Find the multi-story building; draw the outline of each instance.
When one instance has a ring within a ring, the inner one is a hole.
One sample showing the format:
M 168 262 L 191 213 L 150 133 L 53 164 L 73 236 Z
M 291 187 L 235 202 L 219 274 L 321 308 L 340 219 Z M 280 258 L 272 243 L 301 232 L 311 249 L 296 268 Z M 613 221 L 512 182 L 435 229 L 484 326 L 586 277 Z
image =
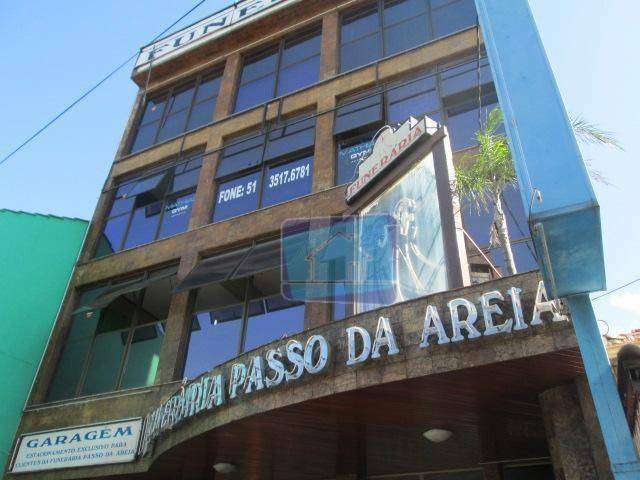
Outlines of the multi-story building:
M 518 192 L 505 190 L 503 201 L 519 274 L 506 276 L 501 251 L 491 243 L 491 215 L 456 197 L 451 188 L 454 164 L 473 160 L 476 132 L 497 100 L 472 0 L 247 0 L 143 48 L 131 78 L 140 88 L 16 436 L 8 478 L 108 478 L 445 479 L 609 478 L 609 467 L 568 311 L 545 297 Z M 322 218 L 374 218 L 396 223 L 390 250 L 369 264 L 374 276 L 384 271 L 391 282 L 379 291 L 347 292 L 346 274 L 327 291 L 287 273 L 287 247 L 281 236 L 282 224 L 323 224 Z

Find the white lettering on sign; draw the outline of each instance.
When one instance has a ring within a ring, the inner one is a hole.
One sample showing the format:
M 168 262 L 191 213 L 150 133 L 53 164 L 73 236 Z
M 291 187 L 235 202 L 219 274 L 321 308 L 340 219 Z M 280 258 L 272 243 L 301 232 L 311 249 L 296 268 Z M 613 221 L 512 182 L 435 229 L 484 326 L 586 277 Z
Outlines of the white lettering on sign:
M 11 473 L 29 472 L 65 468 L 128 462 L 135 460 L 142 427 L 142 419 L 134 419 L 98 425 L 78 427 L 68 429 L 22 435 L 11 469 Z
M 345 195 L 348 204 L 359 194 L 375 179 L 404 154 L 421 138 L 426 134 L 433 134 L 438 126 L 436 122 L 425 116 L 420 120 L 411 117 L 395 130 L 391 127 L 386 127 L 377 137 L 370 153 L 358 167 L 358 178 L 348 186 Z
M 246 184 L 241 184 L 237 185 L 221 190 L 218 195 L 218 204 L 223 203 L 242 198 L 246 195 L 251 195 L 255 193 L 257 188 L 257 180 L 252 180 L 254 181 L 250 181 Z
M 294 382 L 306 375 L 316 375 L 326 370 L 331 363 L 331 348 L 325 337 L 314 333 L 305 342 L 292 338 L 284 344 L 267 350 L 265 354 L 249 356 L 244 362 L 234 362 L 225 373 L 208 373 L 184 386 L 171 398 L 147 415 L 140 450 L 141 454 L 149 453 L 155 440 L 162 434 L 173 429 L 187 419 L 205 410 L 217 409 L 229 401 L 239 401 L 262 390 L 276 388 L 284 382 Z M 496 290 L 489 291 L 472 300 L 464 298 L 454 298 L 446 304 L 450 322 L 450 333 L 446 329 L 436 306 L 427 304 L 422 329 L 421 350 L 432 349 L 430 339 L 437 340 L 438 345 L 467 340 L 474 341 L 479 338 L 499 334 L 504 334 L 542 324 L 541 315 L 546 312 L 553 322 L 568 321 L 567 317 L 561 314 L 561 308 L 557 301 L 548 300 L 543 283 L 539 281 L 533 308 L 527 325 L 522 308 L 520 296 L 521 288 L 510 287 L 506 292 L 507 296 Z M 349 326 L 343 332 L 346 337 L 346 365 L 351 366 L 399 354 L 402 346 L 394 331 L 391 319 L 380 315 L 375 331 L 369 331 L 363 326 Z M 514 318 L 505 318 L 501 307 L 497 302 L 510 304 Z
M 135 69 L 139 72 L 148 68 L 151 61 L 155 65 L 175 57 L 205 42 L 210 41 L 264 16 L 301 0 L 245 0 L 216 13 L 192 25 L 142 48 L 136 62 Z

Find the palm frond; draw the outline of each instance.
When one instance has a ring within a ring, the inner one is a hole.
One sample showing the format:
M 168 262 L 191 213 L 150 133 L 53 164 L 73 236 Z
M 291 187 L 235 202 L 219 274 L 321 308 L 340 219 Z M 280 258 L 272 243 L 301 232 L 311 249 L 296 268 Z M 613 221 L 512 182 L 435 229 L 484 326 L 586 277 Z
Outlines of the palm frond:
M 597 125 L 579 116 L 570 115 L 570 120 L 574 133 L 579 141 L 585 144 L 600 145 L 609 146 L 623 151 L 624 149 L 613 133 L 602 129 Z

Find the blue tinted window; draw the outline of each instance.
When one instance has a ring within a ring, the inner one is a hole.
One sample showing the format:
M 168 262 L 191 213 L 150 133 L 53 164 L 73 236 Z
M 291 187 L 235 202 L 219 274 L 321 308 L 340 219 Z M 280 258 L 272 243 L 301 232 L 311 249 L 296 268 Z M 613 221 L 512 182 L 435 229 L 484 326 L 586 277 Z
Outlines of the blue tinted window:
M 373 134 L 368 138 L 361 138 L 357 140 L 341 142 L 338 147 L 337 185 L 353 182 L 357 176 L 357 172 L 358 166 L 371 152 L 372 143 L 371 138 Z
M 190 336 L 184 373 L 186 378 L 193 378 L 234 357 L 238 354 L 242 324 L 242 304 L 217 309 L 216 311 L 199 313 L 194 316 Z
M 268 168 L 263 181 L 263 198 L 262 202 L 263 206 L 273 205 L 279 203 L 311 193 L 313 168 L 313 157 L 308 157 L 297 160 L 273 167 Z
M 108 252 L 105 252 L 105 254 L 118 251 L 122 245 L 129 219 L 129 215 L 123 215 L 108 220 L 103 231 L 103 236 L 106 243 L 105 248 L 108 248 Z
M 153 241 L 155 238 L 162 209 L 162 202 L 155 202 L 141 207 L 134 210 L 128 234 L 124 246 L 125 249 L 130 248 Z
M 256 57 L 250 57 L 245 60 L 236 97 L 234 112 L 238 112 L 264 103 L 276 96 L 284 95 L 317 82 L 319 77 L 320 43 L 321 36 L 319 32 L 315 31 L 290 39 L 285 39 L 276 47 Z
M 386 0 L 384 3 L 384 9 L 383 16 L 384 26 L 388 26 L 414 17 L 421 14 L 425 14 L 427 10 L 427 0 Z
M 426 15 L 422 15 L 412 19 L 389 27 L 385 27 L 384 32 L 384 40 L 385 56 L 393 55 L 425 43 L 429 39 L 428 26 L 428 20 Z
M 435 3 L 432 7 L 432 20 L 434 31 L 434 36 L 437 37 L 445 36 L 463 29 L 476 25 L 477 16 L 473 0 L 459 0 L 447 4 L 437 9 Z
M 378 32 L 374 34 L 342 45 L 340 57 L 341 65 L 341 71 L 348 71 L 370 63 L 380 58 L 381 54 L 380 36 Z
M 195 192 L 184 196 L 178 197 L 174 200 L 165 203 L 161 226 L 158 238 L 163 238 L 183 232 L 187 230 L 188 225 L 195 197 Z
M 255 172 L 236 179 L 224 182 L 219 185 L 216 198 L 213 221 L 219 221 L 246 213 L 257 209 L 258 205 L 258 189 L 261 172 Z
M 277 95 L 280 96 L 303 88 L 318 82 L 320 58 L 321 56 L 317 55 L 306 60 L 281 69 L 278 81 L 278 91 Z
M 175 137 L 183 133 L 187 130 L 193 129 L 212 121 L 221 78 L 220 73 L 203 77 L 199 77 L 185 85 L 181 85 L 154 99 L 148 100 L 140 120 L 138 128 L 131 144 L 131 152 L 135 152 L 153 145 L 158 142 L 164 141 Z
M 342 106 L 337 107 L 334 128 L 334 134 L 341 134 L 353 130 L 369 126 L 383 121 L 382 95 L 373 91 L 366 91 L 357 97 L 345 99 Z
M 377 5 L 374 4 L 364 9 L 349 15 L 346 15 L 343 19 L 341 29 L 341 40 L 343 44 L 357 39 L 378 31 L 379 27 L 379 20 L 378 16 Z
M 129 248 L 161 238 L 181 232 L 186 230 L 191 212 L 191 207 L 196 195 L 188 191 L 196 189 L 202 162 L 201 154 L 190 156 L 191 160 L 184 161 L 159 173 L 128 181 L 117 188 L 114 201 L 96 252 L 96 258 L 124 249 Z M 183 192 L 178 198 L 173 194 Z
M 281 296 L 277 296 L 251 301 L 249 305 L 249 310 L 245 340 L 244 351 L 249 351 L 267 343 L 293 335 L 302 331 L 304 327 L 304 316 L 305 308 L 304 304 L 289 302 Z
M 235 113 L 255 106 L 263 103 L 273 98 L 276 78 L 274 73 L 273 74 L 245 84 L 240 86 L 237 95 L 235 107 Z

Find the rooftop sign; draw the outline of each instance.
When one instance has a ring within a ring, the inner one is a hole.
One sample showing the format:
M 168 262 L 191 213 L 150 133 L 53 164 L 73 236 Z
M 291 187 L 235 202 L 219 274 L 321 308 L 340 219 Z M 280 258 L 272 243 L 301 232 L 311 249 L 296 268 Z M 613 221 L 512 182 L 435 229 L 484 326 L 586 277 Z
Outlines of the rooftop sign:
M 135 65 L 135 69 L 139 71 L 143 67 L 148 68 L 150 63 L 157 64 L 175 57 L 204 43 L 219 37 L 275 11 L 285 7 L 300 0 L 245 0 L 220 11 L 192 25 L 142 48 Z

